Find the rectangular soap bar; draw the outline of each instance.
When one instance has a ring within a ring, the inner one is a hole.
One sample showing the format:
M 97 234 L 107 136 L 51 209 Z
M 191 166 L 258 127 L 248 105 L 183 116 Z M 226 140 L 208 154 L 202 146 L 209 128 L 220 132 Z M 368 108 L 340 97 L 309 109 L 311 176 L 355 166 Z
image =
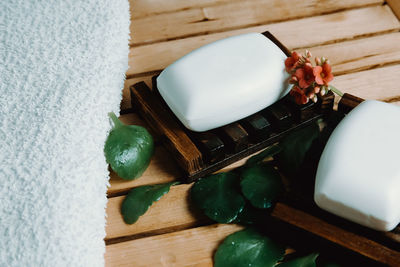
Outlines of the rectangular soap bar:
M 185 127 L 194 131 L 205 131 L 222 126 L 241 119 L 259 111 L 275 102 L 287 94 L 291 88 L 287 82 L 288 75 L 285 71 L 284 61 L 286 57 L 285 53 L 272 41 L 260 33 L 249 33 L 231 37 L 214 42 L 199 48 L 181 58 L 163 70 L 157 79 L 157 86 L 160 93 L 168 105 Z
M 335 129 L 330 137 L 321 157 L 317 172 L 314 200 L 319 207 L 340 216 L 373 229 L 384 231 L 390 231 L 400 223 L 400 166 L 399 162 L 400 140 L 400 108 L 391 104 L 369 100 L 360 104 L 343 119 Z

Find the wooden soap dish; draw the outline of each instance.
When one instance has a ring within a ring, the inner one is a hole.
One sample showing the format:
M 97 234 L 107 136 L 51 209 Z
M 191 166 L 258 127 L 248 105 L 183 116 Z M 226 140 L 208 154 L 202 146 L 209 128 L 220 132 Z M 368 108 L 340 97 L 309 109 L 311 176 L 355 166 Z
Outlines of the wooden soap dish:
M 327 118 L 333 111 L 334 95 L 331 91 L 316 103 L 311 101 L 307 104 L 300 106 L 294 103 L 291 97 L 287 96 L 271 106 L 246 118 L 214 130 L 200 133 L 186 129 L 169 108 L 157 90 L 156 75 L 152 80 L 152 89 L 143 82 L 130 86 L 132 105 L 141 115 L 170 152 L 185 173 L 186 182 L 190 182 L 216 171 L 277 142 L 288 134 L 317 120 Z M 298 192 L 277 203 L 271 214 L 272 217 L 330 241 L 335 244 L 360 254 L 378 262 L 395 266 L 400 266 L 400 227 L 389 233 L 377 232 L 344 220 L 320 210 L 311 200 L 301 196 L 301 192 Z M 347 113 L 364 100 L 345 93 L 337 105 L 340 112 Z M 264 35 L 275 43 L 286 55 L 290 55 L 289 50 L 283 45 L 269 32 L 265 32 Z

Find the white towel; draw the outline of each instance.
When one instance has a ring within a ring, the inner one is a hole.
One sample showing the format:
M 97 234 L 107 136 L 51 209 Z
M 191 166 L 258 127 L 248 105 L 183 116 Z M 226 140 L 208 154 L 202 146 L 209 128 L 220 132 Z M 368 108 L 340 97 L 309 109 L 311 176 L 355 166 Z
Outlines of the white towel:
M 108 173 L 103 151 L 104 143 L 111 125 L 106 114 L 111 111 L 118 112 L 125 73 L 128 65 L 129 13 L 128 0 L 1 0 L 0 5 L 0 266 L 104 266 L 104 251 L 106 191 L 108 183 Z

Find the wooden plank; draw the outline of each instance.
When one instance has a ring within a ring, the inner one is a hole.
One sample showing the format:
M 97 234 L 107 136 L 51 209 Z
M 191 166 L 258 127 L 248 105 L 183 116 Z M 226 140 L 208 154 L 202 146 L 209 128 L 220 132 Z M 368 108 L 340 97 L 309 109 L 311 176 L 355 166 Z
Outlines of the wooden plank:
M 224 238 L 230 234 L 243 229 L 241 226 L 229 224 L 222 225 L 216 224 L 167 234 L 144 238 L 136 240 L 106 246 L 105 261 L 105 266 L 109 267 L 116 266 L 136 266 L 134 267 L 149 266 L 213 266 L 212 258 L 215 251 Z
M 129 225 L 124 222 L 120 210 L 121 204 L 125 196 L 111 198 L 108 203 L 106 213 L 107 213 L 106 240 L 119 237 L 141 234 L 158 233 L 196 226 L 203 222 L 210 222 L 201 212 L 199 212 L 190 205 L 189 194 L 191 185 L 184 184 L 182 185 L 172 186 L 169 193 L 161 198 L 162 199 L 153 204 L 145 215 L 140 217 L 136 223 Z
M 338 76 L 331 82 L 335 87 L 342 91 L 365 99 L 376 99 L 384 101 L 395 102 L 390 100 L 400 97 L 400 75 L 396 75 L 400 72 L 400 65 L 389 66 L 345 75 Z
M 177 59 L 191 51 L 201 46 L 220 39 L 239 34 L 250 32 L 263 32 L 268 30 L 273 34 L 284 44 L 291 49 L 295 49 L 301 47 L 310 47 L 334 42 L 334 41 L 369 35 L 387 31 L 392 31 L 400 28 L 400 23 L 393 14 L 388 6 L 379 6 L 340 12 L 332 14 L 260 26 L 206 35 L 136 47 L 131 48 L 129 56 L 130 68 L 127 73 L 128 76 L 136 75 L 140 73 L 159 70 L 163 69 Z M 391 44 L 385 39 L 379 47 L 393 47 L 397 39 Z M 367 43 L 368 40 L 362 40 L 355 44 L 347 43 L 355 48 L 357 44 Z M 336 48 L 338 52 L 345 53 L 347 48 Z M 350 55 L 350 61 L 358 58 Z M 378 40 L 373 43 L 378 46 Z M 326 51 L 321 51 L 326 55 Z M 341 46 L 338 43 L 336 47 Z M 377 56 L 381 53 L 378 51 Z M 362 53 L 362 50 L 357 54 Z
M 315 0 L 294 1 L 290 0 L 275 0 L 271 1 L 259 0 L 254 0 L 250 1 L 241 1 L 227 2 L 222 4 L 209 6 L 201 6 L 179 11 L 143 17 L 137 17 L 133 9 L 132 17 L 131 32 L 133 35 L 132 41 L 134 45 L 150 43 L 196 35 L 216 32 L 264 24 L 283 20 L 289 20 L 294 18 L 307 17 L 329 13 L 345 9 L 349 9 L 374 4 L 379 5 L 383 3 L 381 0 L 342 0 L 336 1 L 332 0 L 322 2 Z M 269 11 L 274 9 L 274 13 Z
M 386 1 L 387 3 L 391 8 L 394 13 L 397 17 L 399 20 L 400 18 L 400 1 L 398 0 L 388 0 Z
M 313 55 L 319 57 L 323 56 L 329 59 L 333 67 L 334 74 L 337 75 L 345 74 L 352 72 L 359 71 L 387 64 L 400 63 L 400 52 L 398 44 L 400 43 L 400 35 L 399 31 L 394 33 L 384 34 L 376 36 L 332 44 L 329 45 L 319 46 L 309 48 Z
M 184 0 L 186 1 L 178 0 L 167 0 L 169 1 L 161 0 L 129 0 L 130 4 L 132 17 L 131 16 L 132 21 L 144 17 L 155 14 L 166 13 L 183 10 L 187 10 L 195 8 L 200 8 L 217 5 L 229 2 L 238 1 L 241 0 Z

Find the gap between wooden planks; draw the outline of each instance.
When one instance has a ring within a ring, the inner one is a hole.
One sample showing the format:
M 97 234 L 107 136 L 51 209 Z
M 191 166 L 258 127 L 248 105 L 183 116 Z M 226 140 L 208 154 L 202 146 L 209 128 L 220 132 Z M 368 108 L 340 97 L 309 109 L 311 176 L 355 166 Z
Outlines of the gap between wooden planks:
M 178 11 L 163 13 L 158 15 L 144 16 L 145 13 L 149 13 L 149 8 L 142 8 L 142 10 L 132 10 L 132 20 L 131 29 L 133 45 L 137 45 L 204 34 L 219 32 L 274 22 L 308 17 L 340 11 L 374 5 L 382 5 L 384 1 L 378 0 L 349 0 L 327 1 L 306 0 L 302 1 L 282 0 L 274 0 L 270 1 L 260 0 L 254 0 L 250 1 L 218 1 L 219 3 L 210 5 L 209 1 L 199 1 L 196 7 Z M 157 1 L 162 9 L 167 4 Z

